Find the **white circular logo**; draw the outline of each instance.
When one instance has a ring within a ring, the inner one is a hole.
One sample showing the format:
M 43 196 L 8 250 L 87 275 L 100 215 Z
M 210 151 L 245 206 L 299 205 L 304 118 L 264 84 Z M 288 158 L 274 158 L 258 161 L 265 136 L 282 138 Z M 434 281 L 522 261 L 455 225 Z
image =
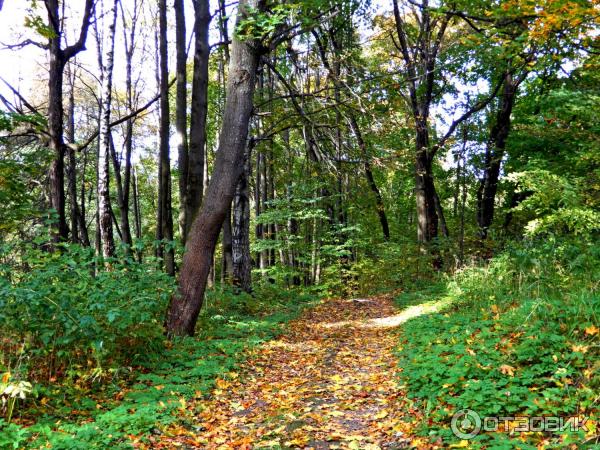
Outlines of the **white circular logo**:
M 454 414 L 451 420 L 451 430 L 455 436 L 461 439 L 471 439 L 480 433 L 482 423 L 479 414 L 469 409 L 463 409 Z

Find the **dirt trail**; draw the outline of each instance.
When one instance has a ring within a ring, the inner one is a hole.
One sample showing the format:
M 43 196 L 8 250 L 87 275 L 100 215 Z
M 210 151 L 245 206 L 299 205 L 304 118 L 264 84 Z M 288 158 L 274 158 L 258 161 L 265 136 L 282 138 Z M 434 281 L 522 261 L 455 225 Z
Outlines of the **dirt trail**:
M 398 386 L 396 361 L 392 351 L 398 341 L 393 330 L 402 317 L 389 297 L 381 296 L 367 299 L 330 300 L 308 311 L 290 325 L 283 336 L 262 346 L 253 352 L 240 374 L 231 379 L 219 380 L 210 400 L 204 402 L 194 435 L 176 438 L 178 444 L 185 448 L 224 449 L 297 448 L 328 449 L 397 449 L 409 447 L 410 417 L 402 417 L 399 406 L 404 397 Z

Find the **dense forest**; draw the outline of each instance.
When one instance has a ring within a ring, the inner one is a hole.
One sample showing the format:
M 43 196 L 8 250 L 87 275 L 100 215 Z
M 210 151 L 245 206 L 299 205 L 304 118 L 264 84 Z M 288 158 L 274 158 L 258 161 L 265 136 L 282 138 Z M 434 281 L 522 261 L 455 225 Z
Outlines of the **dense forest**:
M 600 3 L 596 0 L 212 0 L 0 0 L 0 448 L 400 449 L 409 448 L 559 449 L 600 448 Z

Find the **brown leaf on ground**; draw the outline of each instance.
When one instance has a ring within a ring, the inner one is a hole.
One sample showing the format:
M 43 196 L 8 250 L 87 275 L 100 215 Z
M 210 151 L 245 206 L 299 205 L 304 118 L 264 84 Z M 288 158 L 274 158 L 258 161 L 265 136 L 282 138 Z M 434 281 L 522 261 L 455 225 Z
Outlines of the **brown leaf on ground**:
M 393 328 L 401 321 L 387 320 L 398 315 L 390 297 L 381 296 L 359 301 L 339 299 L 328 300 L 308 311 L 287 327 L 285 334 L 253 351 L 238 376 L 228 380 L 220 379 L 209 400 L 196 399 L 196 405 L 201 411 L 197 418 L 198 422 L 192 431 L 175 428 L 164 434 L 170 438 L 152 444 L 152 448 L 256 449 L 265 448 L 342 449 L 372 449 L 435 448 L 412 436 L 412 423 L 416 422 L 415 412 L 405 416 L 404 394 L 398 387 L 396 360 L 392 351 L 399 341 Z

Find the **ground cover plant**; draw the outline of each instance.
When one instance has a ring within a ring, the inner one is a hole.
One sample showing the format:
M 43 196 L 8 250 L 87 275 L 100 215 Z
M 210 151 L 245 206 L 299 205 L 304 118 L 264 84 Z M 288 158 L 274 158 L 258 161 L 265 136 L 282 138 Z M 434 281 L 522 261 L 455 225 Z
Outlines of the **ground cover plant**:
M 494 433 L 482 433 L 467 443 L 469 448 L 569 448 L 593 448 L 598 425 L 599 361 L 599 328 L 600 298 L 598 292 L 598 259 L 600 255 L 598 243 L 552 240 L 517 245 L 494 259 L 487 267 L 467 269 L 442 282 L 433 290 L 420 294 L 435 299 L 446 299 L 446 308 L 432 315 L 416 318 L 403 326 L 398 353 L 401 379 L 411 397 L 415 399 L 424 415 L 419 430 L 433 441 L 439 440 L 447 445 L 461 445 L 461 439 L 450 430 L 450 418 L 458 411 L 466 408 L 475 411 L 482 417 L 536 417 L 555 416 L 587 418 L 587 431 L 550 433 L 534 432 L 515 434 L 516 420 Z M 396 298 L 399 303 L 408 302 L 413 294 L 407 293 Z

